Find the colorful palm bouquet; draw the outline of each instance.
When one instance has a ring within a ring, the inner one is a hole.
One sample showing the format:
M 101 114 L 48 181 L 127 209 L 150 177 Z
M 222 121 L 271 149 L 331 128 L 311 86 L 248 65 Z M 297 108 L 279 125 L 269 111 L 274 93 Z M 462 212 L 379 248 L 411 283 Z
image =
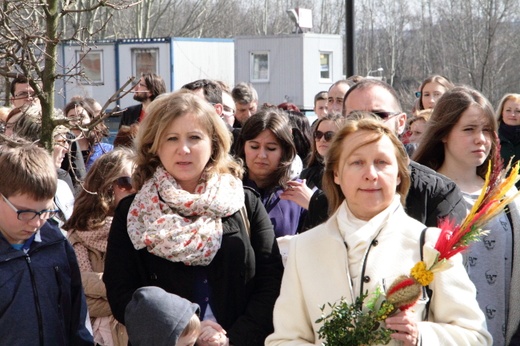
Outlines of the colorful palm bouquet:
M 316 322 L 324 324 L 318 332 L 320 338 L 325 339 L 325 345 L 358 345 L 387 344 L 390 340 L 390 335 L 394 332 L 381 326 L 382 321 L 398 310 L 403 311 L 413 306 L 420 297 L 424 286 L 428 286 L 434 279 L 436 273 L 446 270 L 452 267 L 451 257 L 467 249 L 470 244 L 481 239 L 487 232 L 483 227 L 493 218 L 499 214 L 512 200 L 520 196 L 520 192 L 506 196 L 519 178 L 520 161 L 514 166 L 506 178 L 510 163 L 505 169 L 501 169 L 503 160 L 495 158 L 495 165 L 490 161 L 485 179 L 485 183 L 481 193 L 471 210 L 460 225 L 456 225 L 453 221 L 446 218 L 439 223 L 440 235 L 434 247 L 426 243 L 423 247 L 423 260 L 416 263 L 408 275 L 403 275 L 396 278 L 386 291 L 386 297 L 379 289 L 369 297 L 368 294 L 358 297 L 354 303 L 350 304 L 343 300 L 338 303 L 330 304 L 331 312 L 327 315 L 323 314 Z M 377 301 L 383 301 L 377 307 Z M 321 309 L 325 311 L 325 304 Z

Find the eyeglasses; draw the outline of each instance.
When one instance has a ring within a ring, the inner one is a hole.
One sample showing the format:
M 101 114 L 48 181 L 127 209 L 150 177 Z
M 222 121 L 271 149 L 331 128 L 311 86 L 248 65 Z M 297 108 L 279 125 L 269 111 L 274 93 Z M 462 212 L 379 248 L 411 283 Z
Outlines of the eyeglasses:
M 234 116 L 235 114 L 235 110 L 232 108 L 228 106 L 224 105 L 223 106 L 223 111 L 227 113 L 226 115 L 229 116 Z
M 400 114 L 399 112 L 395 112 L 377 111 L 372 111 L 373 115 L 374 114 L 383 120 L 386 120 L 390 118 L 399 114 Z
M 321 132 L 323 131 L 317 131 L 314 133 L 314 137 L 316 141 L 322 140 L 321 139 L 323 136 L 325 140 L 327 142 L 331 141 L 333 137 L 335 134 L 335 132 L 331 131 Z
M 41 211 L 27 210 L 19 210 L 1 193 L 2 198 L 3 198 L 7 205 L 9 205 L 11 209 L 17 213 L 18 220 L 23 221 L 30 221 L 34 219 L 34 218 L 38 216 L 40 220 L 46 220 L 56 215 L 60 211 L 56 209 L 53 210 L 47 209 Z
M 54 144 L 55 146 L 59 146 L 63 148 L 68 150 L 70 149 L 70 145 L 68 141 L 68 140 L 61 138 L 56 140 L 55 139 Z
M 131 177 L 125 176 L 124 176 L 116 179 L 116 183 L 119 188 L 127 190 L 132 190 L 132 181 Z
M 14 96 L 15 99 L 34 99 L 36 96 L 37 95 L 33 92 L 28 92 L 24 91 L 16 94 Z

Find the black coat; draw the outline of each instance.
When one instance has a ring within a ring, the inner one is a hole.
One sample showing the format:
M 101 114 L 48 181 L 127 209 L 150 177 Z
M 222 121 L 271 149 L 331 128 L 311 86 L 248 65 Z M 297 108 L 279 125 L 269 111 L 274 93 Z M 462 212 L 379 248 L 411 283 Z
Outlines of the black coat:
M 223 237 L 221 247 L 209 266 L 187 266 L 182 263 L 169 261 L 149 253 L 146 249 L 135 250 L 127 233 L 127 213 L 135 196 L 130 196 L 122 200 L 116 210 L 109 236 L 103 279 L 106 285 L 108 300 L 115 318 L 124 324 L 124 315 L 126 307 L 136 289 L 145 286 L 157 286 L 194 302 L 197 283 L 197 279 L 201 274 L 207 277 L 212 301 L 211 308 L 219 324 L 227 331 L 227 335 L 233 345 L 263 345 L 266 337 L 273 331 L 272 316 L 274 305 L 279 293 L 283 271 L 283 267 L 273 229 L 266 211 L 260 200 L 253 191 L 245 188 L 245 203 L 250 224 L 251 235 L 249 235 L 239 211 L 223 220 Z
M 466 207 L 463 201 L 462 193 L 455 183 L 448 178 L 427 167 L 411 161 L 409 166 L 410 170 L 411 185 L 407 196 L 405 209 L 408 215 L 429 227 L 437 227 L 439 219 L 447 216 L 454 220 L 458 223 L 463 220 L 467 213 Z M 311 198 L 309 205 L 309 210 L 307 218 L 304 225 L 304 230 L 312 228 L 320 224 L 328 219 L 328 202 L 325 195 L 321 190 L 317 190 Z
M 501 146 L 500 151 L 501 156 L 504 162 L 504 166 L 506 166 L 512 157 L 511 166 L 513 166 L 520 158 L 520 126 L 511 126 L 508 128 L 513 128 L 517 131 L 508 134 L 504 129 L 504 125 L 501 121 L 500 127 L 498 132 Z M 520 189 L 520 180 L 516 184 L 517 189 Z
M 324 169 L 323 163 L 317 163 L 303 170 L 300 175 L 300 179 L 306 179 L 306 184 L 311 190 L 315 187 L 321 190 L 322 188 L 322 180 Z
M 70 150 L 68 154 L 65 157 L 61 164 L 61 168 L 69 173 L 72 183 L 74 187 L 71 191 L 75 191 L 75 189 L 79 184 L 79 182 L 84 181 L 86 175 L 85 160 L 74 135 L 71 132 L 67 133 L 67 138 L 71 141 Z
M 138 104 L 138 105 L 131 106 L 125 109 L 121 114 L 121 118 L 119 128 L 123 125 L 130 126 L 135 123 L 139 122 L 139 118 L 142 110 L 142 104 Z

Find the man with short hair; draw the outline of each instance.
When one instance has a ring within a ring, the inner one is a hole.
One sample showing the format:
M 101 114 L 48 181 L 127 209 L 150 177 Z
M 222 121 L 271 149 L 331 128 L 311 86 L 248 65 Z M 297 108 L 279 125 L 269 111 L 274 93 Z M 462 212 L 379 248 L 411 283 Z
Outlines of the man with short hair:
M 224 122 L 233 136 L 233 141 L 235 144 L 241 129 L 233 127 L 235 110 L 235 105 L 232 98 L 228 92 L 223 89 L 223 84 L 217 81 L 205 79 L 201 79 L 184 85 L 181 89 L 186 89 L 191 91 L 204 99 L 211 104 L 212 104 L 216 112 Z M 232 155 L 234 152 L 234 148 L 232 145 L 231 151 Z
M 119 128 L 123 125 L 129 126 L 137 122 L 141 122 L 146 115 L 146 107 L 158 96 L 166 92 L 166 86 L 164 81 L 161 77 L 154 73 L 143 73 L 140 78 L 138 83 L 133 88 L 133 99 L 140 102 L 140 104 L 126 108 L 122 113 Z
M 258 102 L 258 95 L 256 91 L 253 86 L 249 83 L 242 82 L 236 85 L 233 89 L 231 94 L 235 103 L 236 109 L 235 117 L 235 121 L 233 127 L 237 128 L 242 126 L 249 117 L 257 112 Z
M 223 108 L 222 115 L 222 119 L 228 124 L 232 127 L 235 121 L 236 106 L 234 101 L 230 93 L 224 90 L 222 92 L 222 102 Z
M 22 75 L 19 75 L 11 82 L 10 89 L 11 96 L 10 101 L 14 109 L 25 105 L 31 106 L 32 105 L 36 105 L 41 108 L 40 101 L 36 94 L 34 90 L 29 83 L 28 78 Z
M 464 202 L 462 193 L 455 183 L 446 177 L 428 168 L 411 160 L 409 164 L 411 184 L 405 207 L 407 214 L 429 227 L 437 227 L 439 220 L 445 217 L 449 217 L 457 222 L 463 220 L 467 212 Z M 403 111 L 395 90 L 385 82 L 373 79 L 366 79 L 350 87 L 344 98 L 344 109 L 343 114 L 347 116 L 354 111 L 366 111 L 374 113 L 398 135 L 404 131 L 406 120 L 406 115 Z M 323 193 L 316 193 L 312 196 L 309 206 L 309 214 L 314 217 L 306 222 L 306 229 L 313 227 L 326 220 L 328 203 Z
M 221 117 L 223 109 L 222 100 L 222 89 L 220 85 L 213 80 L 205 79 L 200 79 L 195 81 L 188 83 L 182 86 L 181 89 L 186 89 L 191 91 L 199 96 L 203 98 L 214 106 L 217 113 Z
M 327 91 L 321 91 L 315 95 L 314 100 L 314 112 L 317 116 L 319 120 L 320 119 L 327 115 L 328 111 L 327 107 L 328 99 L 328 95 Z
M 349 89 L 349 82 L 346 80 L 340 80 L 331 85 L 328 91 L 328 98 L 327 107 L 328 113 L 341 113 L 343 105 L 344 98 L 346 93 Z

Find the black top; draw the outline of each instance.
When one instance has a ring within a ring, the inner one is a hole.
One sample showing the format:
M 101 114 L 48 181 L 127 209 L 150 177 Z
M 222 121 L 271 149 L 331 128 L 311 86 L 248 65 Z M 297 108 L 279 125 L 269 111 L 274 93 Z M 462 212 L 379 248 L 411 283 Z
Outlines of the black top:
M 300 179 L 306 179 L 306 184 L 311 190 L 315 187 L 321 190 L 322 188 L 322 180 L 324 169 L 324 165 L 318 162 L 313 165 L 303 170 L 300 175 Z
M 252 190 L 245 188 L 245 204 L 250 225 L 250 236 L 239 212 L 223 219 L 223 236 L 221 248 L 208 266 L 188 266 L 178 262 L 172 262 L 152 254 L 145 249 L 135 250 L 127 232 L 127 214 L 135 195 L 130 196 L 122 200 L 116 210 L 109 235 L 103 280 L 106 285 L 108 300 L 115 318 L 124 324 L 125 309 L 136 289 L 145 286 L 156 286 L 194 302 L 197 298 L 197 278 L 208 277 L 212 311 L 218 323 L 227 331 L 227 335 L 233 345 L 263 345 L 266 337 L 273 331 L 272 318 L 274 304 L 278 296 L 283 272 L 283 267 L 272 225 L 262 203 Z
M 131 106 L 125 109 L 121 114 L 121 118 L 119 128 L 123 125 L 130 126 L 134 123 L 135 123 L 139 122 L 139 118 L 142 110 L 142 104 L 138 104 L 138 105 Z

